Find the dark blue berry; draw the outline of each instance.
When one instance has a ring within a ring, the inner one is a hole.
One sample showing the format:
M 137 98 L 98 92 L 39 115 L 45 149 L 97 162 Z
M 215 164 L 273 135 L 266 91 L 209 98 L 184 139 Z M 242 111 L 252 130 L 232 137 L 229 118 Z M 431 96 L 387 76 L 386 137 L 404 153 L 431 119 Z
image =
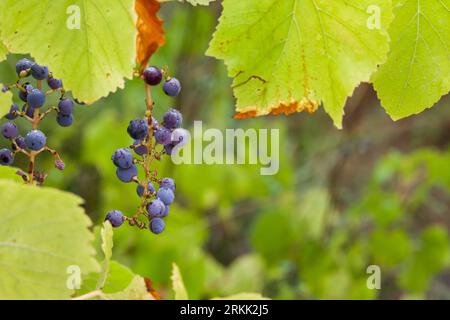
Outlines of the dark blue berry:
M 168 96 L 172 96 L 173 97 L 178 96 L 181 90 L 181 85 L 178 79 L 175 78 L 171 78 L 167 80 L 166 81 L 163 86 L 163 90 Z
M 72 125 L 74 120 L 74 118 L 73 114 L 67 114 L 58 113 L 57 118 L 57 123 L 62 127 L 68 127 Z
M 106 216 L 105 221 L 109 221 L 113 227 L 120 227 L 123 223 L 124 220 L 122 212 L 118 210 L 112 210 L 108 212 Z
M 37 151 L 43 148 L 46 144 L 46 136 L 41 131 L 37 130 L 33 130 L 29 132 L 28 132 L 25 138 L 25 142 L 28 149 L 35 151 Z
M 120 148 L 122 149 L 117 149 L 112 156 L 112 160 L 115 165 L 119 168 L 123 169 L 127 169 L 131 167 L 133 164 L 133 156 L 130 150 L 126 148 Z
M 159 84 L 162 80 L 163 76 L 161 70 L 156 67 L 152 66 L 144 70 L 143 74 L 144 78 L 144 81 L 149 85 L 154 86 Z
M 20 60 L 16 63 L 16 74 L 20 76 L 22 71 L 26 71 L 26 70 L 30 69 L 33 64 L 33 62 L 25 58 Z
M 74 109 L 74 105 L 71 99 L 64 99 L 59 101 L 58 106 L 59 111 L 61 114 L 68 115 L 72 114 Z
M 17 118 L 17 114 L 14 113 L 19 111 L 18 105 L 17 107 L 17 104 L 12 104 L 10 108 L 9 113 L 4 117 L 9 120 L 15 120 L 13 119 Z
M 172 132 L 168 129 L 164 127 L 161 127 L 157 129 L 155 133 L 155 139 L 157 143 L 164 145 L 170 144 L 171 142 Z
M 18 134 L 18 130 L 17 126 L 13 123 L 12 122 L 8 122 L 4 124 L 2 128 L 2 135 L 7 139 L 11 139 L 15 138 Z
M 137 176 L 138 172 L 137 171 L 137 167 L 134 165 L 131 166 L 131 167 L 127 169 L 117 168 L 116 170 L 116 174 L 120 181 L 121 180 L 123 182 L 128 183 L 134 180 L 132 179 Z
M 14 161 L 14 156 L 12 152 L 8 149 L 4 148 L 0 150 L 0 165 L 4 166 L 8 166 L 12 164 Z
M 25 138 L 19 135 L 19 136 L 16 137 L 15 140 L 14 139 L 16 145 L 21 149 L 26 149 L 26 145 Z
M 41 66 L 35 63 L 31 66 L 31 75 L 37 80 L 43 80 L 47 78 L 49 73 L 48 68 L 45 66 Z
M 160 188 L 157 193 L 157 197 L 166 205 L 168 205 L 172 204 L 175 198 L 174 193 L 171 189 L 167 188 Z
M 173 179 L 171 178 L 164 178 L 161 180 L 160 187 L 161 188 L 167 188 L 173 190 L 171 191 L 175 191 L 176 187 L 176 185 Z
M 149 217 L 160 217 L 164 214 L 165 210 L 165 204 L 159 199 L 155 199 L 153 200 L 147 204 L 147 210 Z
M 142 144 L 140 140 L 136 140 L 134 144 L 130 147 L 135 151 L 136 154 L 141 156 L 147 154 L 148 154 L 148 150 L 146 146 Z
M 141 140 L 145 138 L 148 134 L 148 124 L 146 120 L 140 119 L 136 119 L 132 121 L 130 121 L 127 131 L 132 138 L 136 140 Z
M 163 126 L 169 129 L 175 129 L 180 127 L 183 119 L 181 114 L 178 110 L 174 109 L 170 109 L 164 114 L 163 119 Z
M 38 108 L 42 107 L 45 103 L 45 98 L 46 100 L 45 93 L 38 89 L 33 89 L 32 91 L 28 93 L 27 98 L 28 105 L 33 108 Z
M 149 227 L 151 232 L 155 234 L 159 234 L 163 232 L 165 228 L 165 222 L 160 218 L 152 218 L 150 221 Z
M 51 77 L 52 78 L 48 78 L 47 83 L 50 88 L 54 90 L 56 90 L 62 87 L 62 80 Z

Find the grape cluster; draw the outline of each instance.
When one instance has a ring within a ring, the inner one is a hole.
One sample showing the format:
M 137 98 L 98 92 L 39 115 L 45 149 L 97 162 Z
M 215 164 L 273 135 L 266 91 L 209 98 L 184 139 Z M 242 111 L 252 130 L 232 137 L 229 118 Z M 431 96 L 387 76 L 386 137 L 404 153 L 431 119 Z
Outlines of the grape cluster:
M 42 66 L 28 59 L 20 59 L 16 65 L 16 71 L 19 78 L 16 83 L 2 88 L 3 94 L 9 90 L 17 90 L 18 97 L 24 103 L 21 109 L 16 103 L 12 104 L 9 111 L 4 117 L 8 120 L 2 127 L 2 135 L 11 141 L 11 149 L 4 148 L 0 150 L 0 165 L 11 165 L 14 161 L 14 157 L 19 153 L 26 155 L 29 159 L 29 169 L 27 174 L 22 171 L 17 172 L 26 182 L 32 184 L 35 182 L 40 185 L 45 181 L 46 175 L 35 171 L 34 167 L 36 156 L 42 152 L 46 151 L 51 153 L 55 160 L 55 167 L 60 170 L 64 169 L 65 165 L 56 151 L 48 147 L 46 135 L 38 129 L 40 122 L 54 111 L 56 114 L 56 122 L 63 127 L 68 127 L 73 123 L 74 119 L 73 115 L 74 107 L 73 101 L 65 96 L 66 92 L 60 79 L 54 78 L 52 74 L 46 66 Z M 19 129 L 13 121 L 18 118 L 22 118 L 31 123 L 32 130 L 26 133 L 24 137 L 19 134 Z M 49 106 L 45 107 L 47 97 L 54 93 L 59 93 L 59 101 L 57 106 Z M 47 90 L 44 90 L 44 82 L 47 82 Z
M 161 160 L 163 155 L 171 155 L 175 147 L 183 145 L 186 141 L 188 136 L 186 130 L 181 128 L 182 116 L 178 110 L 170 109 L 164 114 L 161 124 L 152 116 L 153 103 L 149 95 L 151 86 L 160 85 L 166 72 L 156 67 L 150 67 L 144 70 L 142 77 L 146 84 L 147 92 L 147 110 L 144 118 L 130 121 L 127 131 L 134 142 L 130 147 L 117 149 L 112 156 L 112 161 L 116 168 L 116 174 L 118 179 L 126 183 L 133 182 L 137 184 L 136 190 L 137 194 L 141 199 L 141 203 L 136 213 L 131 217 L 125 216 L 120 210 L 113 210 L 107 213 L 106 218 L 113 227 L 120 227 L 126 220 L 131 225 L 144 229 L 149 228 L 152 233 L 159 234 L 165 230 L 164 218 L 168 216 L 170 209 L 170 205 L 175 201 L 175 181 L 168 177 L 161 179 L 157 177 L 157 172 L 151 169 L 152 160 Z M 181 90 L 180 82 L 175 78 L 167 77 L 163 86 L 164 92 L 170 96 L 177 96 Z M 138 176 L 138 167 L 142 167 L 145 177 L 140 180 Z M 142 215 L 147 223 L 138 219 Z

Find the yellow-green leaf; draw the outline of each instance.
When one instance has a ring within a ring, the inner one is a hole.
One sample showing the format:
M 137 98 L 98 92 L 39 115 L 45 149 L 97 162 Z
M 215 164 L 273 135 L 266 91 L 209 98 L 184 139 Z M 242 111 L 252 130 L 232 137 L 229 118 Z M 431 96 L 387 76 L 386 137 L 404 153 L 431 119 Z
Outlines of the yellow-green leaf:
M 400 0 L 393 0 L 395 17 L 389 29 L 391 40 L 391 48 L 387 61 L 374 76 L 374 85 L 383 106 L 394 120 L 418 113 L 433 106 L 441 97 L 450 91 L 450 0 L 418 0 L 414 1 Z
M 124 290 L 116 293 L 104 294 L 105 299 L 118 300 L 154 300 L 153 296 L 148 292 L 143 278 L 139 276 L 135 276 L 128 287 Z
M 25 5 L 22 1 L 10 0 L 5 0 L 0 2 L 0 19 L 2 23 L 1 38 L 12 53 L 28 53 L 36 59 L 38 63 L 49 66 L 55 77 L 63 79 L 65 88 L 72 91 L 75 97 L 82 101 L 90 103 L 124 86 L 124 78 L 132 78 L 136 49 L 136 38 L 134 4 L 134 0 L 27 0 Z
M 171 276 L 172 284 L 175 296 L 175 300 L 187 300 L 188 298 L 188 294 L 183 281 L 181 273 L 178 266 L 174 263 L 172 265 L 172 274 Z
M 237 99 L 237 117 L 248 117 L 268 114 L 291 113 L 305 110 L 312 113 L 321 102 L 337 127 L 341 127 L 344 103 L 361 81 L 368 81 L 379 65 L 385 61 L 389 49 L 387 29 L 392 17 L 390 0 L 245 0 L 224 0 L 222 17 L 206 54 L 224 60 L 229 74 L 233 79 L 234 93 Z
M 2 205 L 0 209 L 0 272 L 0 299 L 67 299 L 73 294 L 78 278 L 90 272 L 96 272 L 99 268 L 98 264 L 94 258 L 95 250 L 92 245 L 93 235 L 88 228 L 91 222 L 80 206 L 83 202 L 80 198 L 68 193 L 49 188 L 37 188 L 0 179 L 0 201 Z
M 102 269 L 97 286 L 97 289 L 100 289 L 104 287 L 109 272 L 110 262 L 112 256 L 113 240 L 113 232 L 111 222 L 105 221 L 102 228 L 100 232 L 102 241 L 101 246 L 104 256 L 104 260 L 102 263 Z

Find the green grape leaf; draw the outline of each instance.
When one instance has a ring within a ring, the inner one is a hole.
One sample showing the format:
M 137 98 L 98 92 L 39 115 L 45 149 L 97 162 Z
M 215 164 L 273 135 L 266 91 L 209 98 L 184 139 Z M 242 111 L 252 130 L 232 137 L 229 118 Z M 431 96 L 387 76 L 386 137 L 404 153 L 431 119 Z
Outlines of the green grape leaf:
M 240 293 L 238 294 L 237 294 L 225 297 L 217 297 L 210 300 L 269 300 L 271 299 L 262 296 L 261 294 L 257 293 Z
M 134 0 L 63 0 L 59 1 L 45 0 L 28 0 L 25 9 L 23 3 L 13 0 L 5 0 L 0 3 L 0 19 L 2 23 L 1 38 L 12 53 L 28 53 L 35 58 L 38 63 L 47 65 L 55 77 L 63 79 L 65 88 L 72 91 L 74 96 L 83 102 L 91 103 L 117 89 L 124 87 L 124 78 L 132 78 L 136 51 L 136 38 Z
M 23 182 L 23 179 L 17 174 L 18 168 L 7 166 L 0 166 L 0 174 L 1 180 L 9 180 L 17 182 Z
M 100 232 L 102 241 L 101 245 L 102 251 L 104 255 L 104 260 L 102 263 L 102 268 L 97 286 L 97 289 L 100 289 L 104 287 L 109 272 L 110 262 L 112 256 L 113 240 L 113 232 L 111 223 L 107 221 L 103 222 L 103 227 Z
M 172 284 L 175 296 L 175 300 L 187 300 L 188 298 L 188 294 L 183 281 L 181 273 L 178 266 L 174 263 L 172 265 L 172 274 L 171 276 Z
M 139 276 L 135 276 L 127 288 L 122 291 L 114 293 L 105 293 L 104 296 L 106 299 L 115 300 L 154 300 L 153 296 L 148 292 L 145 282 L 143 278 Z
M 94 258 L 95 250 L 92 245 L 93 235 L 87 228 L 92 224 L 81 207 L 82 200 L 75 195 L 49 188 L 37 188 L 0 179 L 0 190 L 8 190 L 0 194 L 0 201 L 2 205 L 0 209 L 0 272 L 0 299 L 68 299 L 74 292 L 74 284 L 71 280 L 80 272 L 79 276 L 93 272 L 98 272 L 99 266 Z
M 450 0 L 407 1 L 403 0 L 393 0 L 395 18 L 389 28 L 389 32 L 391 39 L 391 49 L 386 62 L 373 77 L 374 85 L 383 106 L 394 120 L 422 112 L 424 109 L 432 107 L 442 96 L 450 91 Z
M 12 103 L 13 96 L 11 92 L 9 91 L 8 91 L 4 93 L 0 91 L 0 118 L 1 118 L 8 113 L 9 113 Z M 0 83 L 0 90 L 3 86 L 4 85 Z
M 223 0 L 223 11 L 219 24 L 206 54 L 224 60 L 230 76 L 234 78 L 233 85 L 235 95 L 237 99 L 237 119 L 269 114 L 288 114 L 305 110 L 312 113 L 321 102 L 337 127 L 341 127 L 344 105 L 347 98 L 359 83 L 370 80 L 372 73 L 376 71 L 378 65 L 386 60 L 389 47 L 387 28 L 392 19 L 391 0 L 313 0 L 309 1 L 299 0 Z

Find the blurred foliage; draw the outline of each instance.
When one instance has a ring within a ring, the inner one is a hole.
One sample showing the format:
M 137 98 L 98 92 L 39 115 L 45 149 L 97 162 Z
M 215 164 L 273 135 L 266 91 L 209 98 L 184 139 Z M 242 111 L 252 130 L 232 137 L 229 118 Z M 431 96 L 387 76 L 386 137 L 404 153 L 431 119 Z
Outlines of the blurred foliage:
M 259 166 L 241 165 L 173 165 L 168 158 L 155 166 L 161 175 L 174 177 L 177 184 L 176 204 L 172 207 L 165 232 L 158 236 L 126 226 L 114 230 L 114 248 L 112 269 L 131 268 L 123 275 L 129 279 L 133 273 L 150 278 L 162 298 L 173 298 L 171 278 L 172 264 L 178 264 L 189 297 L 193 299 L 228 296 L 241 292 L 258 292 L 273 299 L 349 299 L 450 298 L 449 242 L 450 212 L 450 121 L 449 99 L 445 96 L 436 108 L 393 124 L 380 107 L 374 91 L 363 84 L 347 103 L 343 130 L 337 131 L 321 109 L 311 116 L 303 113 L 288 117 L 270 117 L 240 121 L 232 119 L 234 99 L 229 88 L 230 83 L 223 64 L 204 55 L 220 11 L 220 3 L 214 3 L 209 8 L 167 3 L 163 11 L 167 41 L 152 59 L 151 64 L 169 66 L 169 72 L 183 82 L 183 93 L 174 101 L 157 89 L 153 91 L 157 119 L 167 109 L 174 106 L 181 109 L 185 117 L 184 126 L 190 128 L 195 120 L 202 120 L 204 128 L 280 128 L 280 172 L 273 176 L 260 176 Z M 126 132 L 128 121 L 142 115 L 145 107 L 144 87 L 139 79 L 127 82 L 126 88 L 91 106 L 78 106 L 75 112 L 76 122 L 71 128 L 62 130 L 49 121 L 43 123 L 50 145 L 60 151 L 67 165 L 64 172 L 55 171 L 50 157 L 39 160 L 38 167 L 50 172 L 47 185 L 74 192 L 85 199 L 85 209 L 96 225 L 100 225 L 107 211 L 115 208 L 131 215 L 138 206 L 135 186 L 118 182 L 110 158 L 114 150 L 132 143 Z M 366 285 L 368 265 L 379 265 L 382 273 L 382 290 L 369 290 Z M 14 63 L 20 56 L 10 56 L 0 66 L 0 83 L 14 82 Z M 25 167 L 18 157 L 17 166 Z

